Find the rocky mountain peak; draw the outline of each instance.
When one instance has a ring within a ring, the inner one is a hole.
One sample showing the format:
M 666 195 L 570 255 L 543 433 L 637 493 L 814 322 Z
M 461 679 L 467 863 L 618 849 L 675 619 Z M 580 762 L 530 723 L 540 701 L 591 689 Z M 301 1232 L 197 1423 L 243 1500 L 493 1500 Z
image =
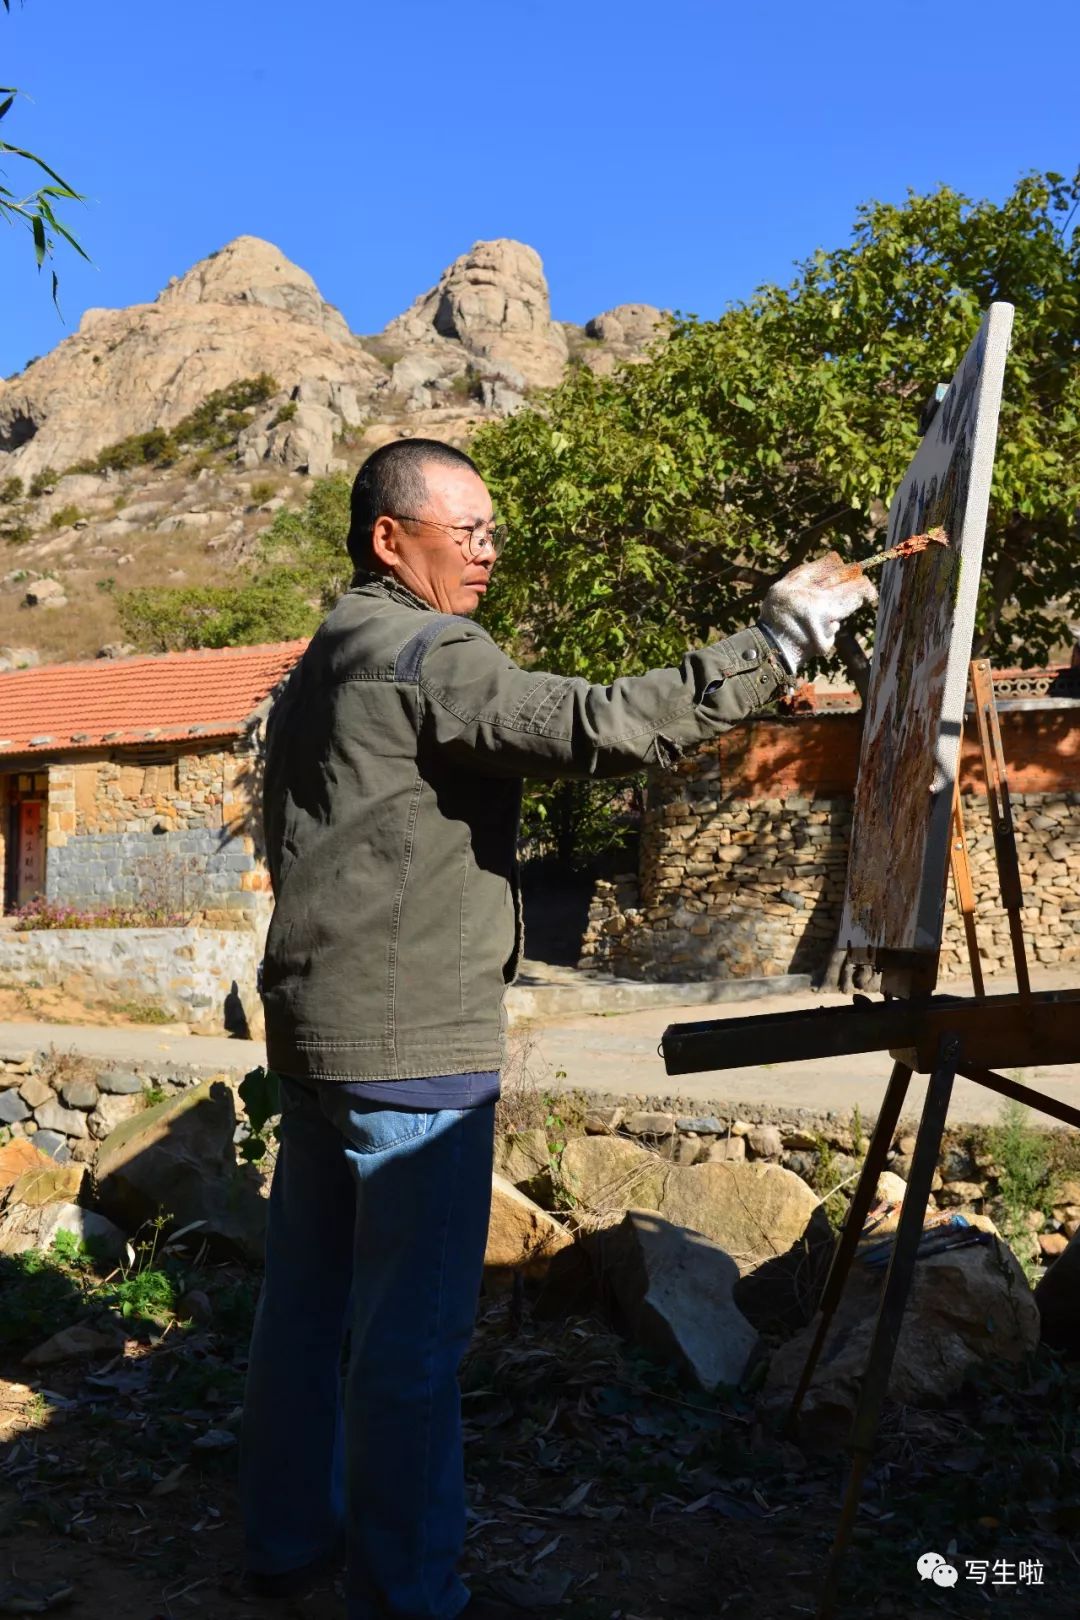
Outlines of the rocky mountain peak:
M 199 261 L 181 277 L 171 279 L 156 301 L 161 307 L 185 303 L 220 305 L 252 305 L 287 312 L 292 318 L 308 322 L 333 335 L 348 338 L 350 330 L 341 314 L 323 299 L 312 276 L 290 260 L 275 245 L 256 237 L 241 235 L 220 250 Z
M 564 332 L 551 318 L 549 290 L 539 254 L 529 246 L 508 238 L 479 242 L 449 265 L 435 286 L 415 300 L 408 310 L 387 325 L 384 337 L 410 345 L 437 346 L 447 342 L 459 343 L 474 360 L 486 363 L 476 368 L 504 378 L 510 370 L 527 386 L 551 386 L 559 382 L 569 354 Z

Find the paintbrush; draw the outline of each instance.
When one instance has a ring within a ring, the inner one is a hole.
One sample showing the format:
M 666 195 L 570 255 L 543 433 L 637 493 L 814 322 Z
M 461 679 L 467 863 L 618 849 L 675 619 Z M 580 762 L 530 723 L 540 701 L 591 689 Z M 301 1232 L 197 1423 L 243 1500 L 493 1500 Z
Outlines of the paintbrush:
M 949 541 L 944 529 L 937 527 L 923 534 L 912 536 L 894 546 L 880 552 L 860 561 L 856 566 L 864 573 L 890 560 L 898 560 L 922 553 L 931 543 L 948 547 Z

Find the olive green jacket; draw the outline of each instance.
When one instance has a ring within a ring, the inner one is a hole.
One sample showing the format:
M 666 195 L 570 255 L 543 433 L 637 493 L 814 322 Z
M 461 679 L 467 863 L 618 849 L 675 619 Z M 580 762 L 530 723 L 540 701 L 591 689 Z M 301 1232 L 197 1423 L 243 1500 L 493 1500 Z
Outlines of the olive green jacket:
M 767 638 L 755 627 L 685 656 L 680 666 L 600 684 L 518 668 L 469 618 L 439 614 L 390 579 L 362 577 L 339 601 L 313 638 L 270 715 L 264 788 L 265 832 L 275 903 L 262 972 L 269 1066 L 300 1078 L 363 1081 L 494 1070 L 502 1066 L 502 1000 L 520 959 L 522 938 L 516 847 L 522 779 L 615 776 L 676 761 L 682 750 L 722 731 L 770 700 L 785 679 Z

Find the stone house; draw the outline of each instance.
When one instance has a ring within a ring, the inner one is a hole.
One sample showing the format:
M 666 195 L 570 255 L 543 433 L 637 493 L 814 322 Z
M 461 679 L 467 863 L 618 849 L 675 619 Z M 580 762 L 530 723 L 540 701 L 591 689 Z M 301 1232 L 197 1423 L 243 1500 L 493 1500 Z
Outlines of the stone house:
M 84 910 L 133 905 L 158 917 L 184 920 L 187 935 L 233 935 L 212 984 L 237 979 L 254 1023 L 254 973 L 270 910 L 269 878 L 259 848 L 259 796 L 262 726 L 272 693 L 294 664 L 305 643 L 291 643 L 45 666 L 0 674 L 0 870 L 5 914 L 39 899 Z M 45 982 L 60 982 L 75 956 L 97 978 L 108 962 L 127 955 L 121 935 L 141 935 L 139 976 L 147 995 L 176 1003 L 162 980 L 170 975 L 170 943 L 161 937 L 178 929 L 2 931 L 1 966 L 33 972 Z M 194 967 L 196 1011 L 217 999 Z M 98 960 L 90 935 L 108 935 Z M 218 1012 L 192 1022 L 216 1024 Z M 228 960 L 243 956 L 234 973 Z
M 750 719 L 649 780 L 637 871 L 596 885 L 582 948 L 581 967 L 647 980 L 700 980 L 801 973 L 820 974 L 829 962 L 840 925 L 861 729 L 858 701 L 852 693 L 818 692 L 804 686 L 793 709 Z M 994 677 L 1025 897 L 1024 926 L 1030 960 L 1046 966 L 1067 966 L 1080 960 L 1080 668 L 996 673 Z M 969 719 L 962 758 L 961 791 L 976 900 L 980 952 L 987 973 L 1012 971 L 1007 917 L 1001 906 L 981 759 Z M 941 971 L 961 971 L 967 959 L 961 919 L 950 894 L 946 906 Z

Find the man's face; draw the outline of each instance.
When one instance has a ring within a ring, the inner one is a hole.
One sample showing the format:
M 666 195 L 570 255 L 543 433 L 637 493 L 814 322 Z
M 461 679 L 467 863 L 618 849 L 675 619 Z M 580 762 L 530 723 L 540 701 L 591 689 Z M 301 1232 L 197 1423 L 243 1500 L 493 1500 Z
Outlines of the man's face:
M 495 558 L 489 545 L 475 558 L 469 555 L 470 532 L 478 525 L 490 526 L 493 518 L 492 500 L 482 479 L 470 469 L 433 462 L 425 466 L 426 495 L 415 512 L 396 518 L 379 518 L 373 530 L 373 548 L 379 561 L 413 592 L 441 612 L 470 616 L 476 611 L 489 582 Z

